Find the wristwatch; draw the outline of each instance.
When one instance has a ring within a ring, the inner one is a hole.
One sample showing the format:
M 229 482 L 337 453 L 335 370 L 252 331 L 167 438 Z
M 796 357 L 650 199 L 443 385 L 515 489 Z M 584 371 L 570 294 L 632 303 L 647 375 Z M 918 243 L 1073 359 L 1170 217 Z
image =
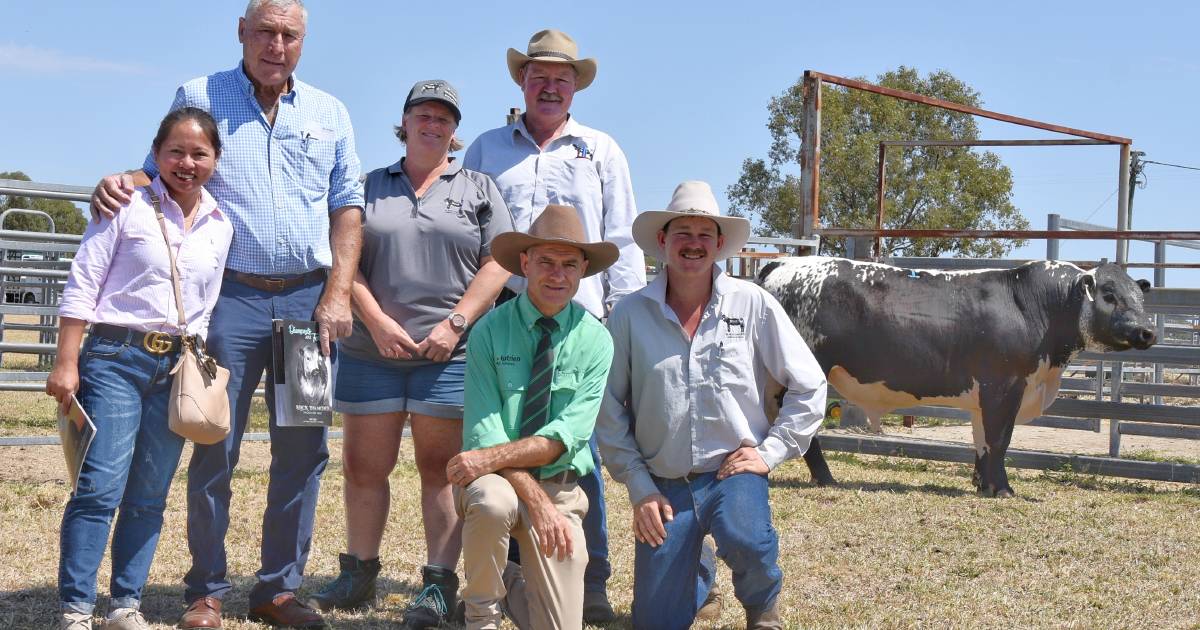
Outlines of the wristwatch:
M 467 326 L 467 319 L 463 314 L 455 312 L 451 312 L 447 318 L 448 321 L 451 327 L 455 332 L 460 333 L 464 332 Z

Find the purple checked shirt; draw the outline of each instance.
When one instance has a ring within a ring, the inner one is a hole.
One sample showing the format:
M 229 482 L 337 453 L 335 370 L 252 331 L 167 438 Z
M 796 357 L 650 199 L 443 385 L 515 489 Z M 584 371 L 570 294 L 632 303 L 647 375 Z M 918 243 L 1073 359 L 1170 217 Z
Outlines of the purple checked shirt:
M 140 331 L 161 331 L 179 335 L 178 320 L 167 248 L 151 202 L 139 187 L 130 201 L 114 218 L 89 223 L 72 265 L 59 308 L 59 316 L 123 326 Z M 190 231 L 185 233 L 182 210 L 167 194 L 160 178 L 155 178 L 151 185 L 160 198 L 171 246 L 175 249 L 189 334 L 198 334 L 206 338 L 210 315 L 219 295 L 223 271 L 233 234 L 232 224 L 207 191 L 202 191 L 201 203 Z

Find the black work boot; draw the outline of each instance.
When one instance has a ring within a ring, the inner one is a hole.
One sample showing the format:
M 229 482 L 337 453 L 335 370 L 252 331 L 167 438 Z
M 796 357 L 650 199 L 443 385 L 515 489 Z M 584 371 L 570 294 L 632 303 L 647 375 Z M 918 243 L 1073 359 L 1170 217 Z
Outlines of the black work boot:
M 585 623 L 593 625 L 601 625 L 616 620 L 616 615 L 612 608 L 605 590 L 593 591 L 584 591 L 584 599 L 583 616 Z
M 308 607 L 324 611 L 335 609 L 350 610 L 366 606 L 374 602 L 376 594 L 376 579 L 381 569 L 380 559 L 360 560 L 351 554 L 339 554 L 340 575 L 307 600 Z
M 402 627 L 411 630 L 423 630 L 437 627 L 448 621 L 457 608 L 457 593 L 459 581 L 453 570 L 433 565 L 422 566 L 423 589 L 406 609 L 402 619 Z

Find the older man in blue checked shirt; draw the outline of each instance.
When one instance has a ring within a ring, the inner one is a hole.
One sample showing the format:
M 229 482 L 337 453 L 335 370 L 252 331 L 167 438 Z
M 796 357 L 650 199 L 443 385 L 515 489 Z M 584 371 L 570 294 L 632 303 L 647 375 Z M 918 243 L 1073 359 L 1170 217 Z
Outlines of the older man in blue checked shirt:
M 234 235 L 219 301 L 212 316 L 208 346 L 219 362 L 231 370 L 230 389 L 233 429 L 223 444 L 195 447 L 188 474 L 188 536 L 193 565 L 185 577 L 187 607 L 179 626 L 183 628 L 220 628 L 222 601 L 230 591 L 224 542 L 230 519 L 231 480 L 253 393 L 271 359 L 271 319 L 317 320 L 320 327 L 322 350 L 329 355 L 331 342 L 350 333 L 352 321 L 348 295 L 360 252 L 363 196 L 352 128 L 347 111 L 339 100 L 297 79 L 293 72 L 300 59 L 308 15 L 300 0 L 251 0 L 237 27 L 243 55 L 235 68 L 190 81 L 178 89 L 171 109 L 192 105 L 209 111 L 218 122 L 224 146 L 222 158 L 207 188 L 233 222 Z M 325 628 L 323 618 L 296 598 L 309 552 L 320 478 L 328 458 L 325 428 L 280 427 L 269 404 L 272 454 L 258 583 L 249 592 L 250 618 L 281 627 Z M 141 173 L 108 176 L 99 183 L 91 201 L 96 212 L 110 214 L 127 200 L 133 184 L 156 171 L 148 157 Z M 268 401 L 272 396 L 272 379 L 268 378 Z

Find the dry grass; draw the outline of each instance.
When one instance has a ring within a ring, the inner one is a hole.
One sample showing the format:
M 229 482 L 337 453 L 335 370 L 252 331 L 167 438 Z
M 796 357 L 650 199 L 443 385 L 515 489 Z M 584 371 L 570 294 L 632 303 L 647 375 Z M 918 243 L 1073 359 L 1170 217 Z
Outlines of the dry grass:
M 1189 485 L 1109 480 L 1063 472 L 1009 471 L 1020 497 L 1012 500 L 983 499 L 971 492 L 967 466 L 831 453 L 829 457 L 838 488 L 813 488 L 801 463 L 787 463 L 773 475 L 772 500 L 786 582 L 780 605 L 788 628 L 895 627 L 1152 627 L 1200 629 L 1200 593 L 1195 586 L 1200 559 L 1200 489 Z M 55 617 L 58 527 L 67 495 L 59 447 L 9 447 L 0 458 L 0 628 L 51 628 Z M 363 630 L 392 627 L 416 589 L 423 556 L 417 479 L 408 443 L 393 479 L 393 506 L 382 558 L 385 567 L 378 606 L 362 613 L 332 615 L 333 627 Z M 234 518 L 227 544 L 234 590 L 227 602 L 225 627 L 236 630 L 262 627 L 246 620 L 245 594 L 254 582 L 269 460 L 268 444 L 247 442 L 235 481 Z M 176 477 L 159 550 L 145 595 L 144 611 L 156 628 L 172 628 L 182 608 L 180 578 L 190 563 L 185 544 L 185 467 Z M 333 441 L 305 588 L 314 590 L 335 576 L 337 554 L 344 546 L 340 443 Z M 626 629 L 632 588 L 633 550 L 628 502 L 623 487 L 610 483 L 608 494 L 613 568 L 610 595 L 622 619 L 611 626 Z M 53 402 L 41 392 L 0 394 L 0 435 L 54 434 Z M 727 607 L 717 627 L 741 628 L 743 623 L 726 568 L 719 577 Z M 3 368 L 35 369 L 33 356 L 5 355 Z M 264 431 L 265 414 L 257 400 L 250 430 Z M 6 334 L 8 341 L 36 341 L 36 332 Z M 105 594 L 109 573 L 107 560 L 100 573 L 99 591 Z M 1135 455 L 1154 460 L 1162 455 L 1143 450 Z
M 11 353 L 5 353 L 0 361 L 0 368 L 5 369 L 25 370 L 36 371 L 49 369 L 48 365 L 38 366 L 38 355 Z M 3 334 L 3 341 L 14 343 L 40 343 L 39 332 L 35 331 L 15 330 L 5 330 Z M 5 324 L 39 324 L 39 316 L 33 315 L 8 315 L 4 317 Z
M 1071 474 L 1012 471 L 1020 498 L 1008 500 L 983 499 L 969 491 L 969 469 L 959 465 L 835 454 L 830 457 L 839 488 L 811 487 L 801 463 L 788 463 L 773 475 L 772 497 L 786 580 L 781 602 L 787 627 L 1147 627 L 1200 628 L 1200 595 L 1195 587 L 1196 567 L 1200 565 L 1200 490 L 1193 486 L 1108 480 Z M 57 446 L 19 449 L 23 465 L 7 462 L 0 485 L 0 628 L 50 628 L 56 601 L 57 529 L 66 495 L 65 485 L 44 475 L 60 466 Z M 412 453 L 407 447 L 394 477 L 393 506 L 383 557 L 385 578 L 379 606 L 364 613 L 332 616 L 334 627 L 362 629 L 391 627 L 414 591 L 424 555 Z M 245 594 L 253 582 L 267 477 L 267 444 L 247 444 L 235 485 L 235 518 L 228 541 L 235 591 L 228 600 L 226 626 L 234 630 L 260 627 L 245 620 Z M 181 576 L 188 564 L 184 532 L 183 470 L 171 494 L 167 521 L 143 607 L 155 627 L 170 628 L 181 610 Z M 333 442 L 335 452 L 325 478 L 306 588 L 313 589 L 332 578 L 343 542 L 339 443 Z M 626 525 L 631 517 L 623 488 L 611 484 L 609 494 L 614 574 L 609 590 L 619 614 L 628 614 L 632 583 L 632 542 Z M 726 569 L 720 579 L 727 600 L 719 628 L 743 626 Z M 108 581 L 107 562 L 100 575 L 101 593 Z M 611 627 L 628 628 L 627 616 Z

